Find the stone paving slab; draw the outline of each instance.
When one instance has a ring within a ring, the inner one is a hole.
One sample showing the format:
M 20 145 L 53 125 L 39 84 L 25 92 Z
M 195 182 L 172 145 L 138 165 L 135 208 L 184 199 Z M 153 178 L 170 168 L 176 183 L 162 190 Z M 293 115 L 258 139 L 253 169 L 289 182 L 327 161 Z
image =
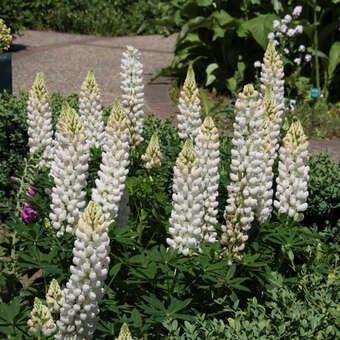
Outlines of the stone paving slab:
M 145 100 L 145 114 L 153 113 L 162 118 L 176 116 L 176 111 L 168 94 L 170 78 L 162 77 L 150 83 L 151 76 L 156 70 L 169 65 L 173 57 L 172 50 L 176 40 L 175 35 L 166 38 L 156 35 L 144 36 L 112 37 L 100 37 L 92 35 L 85 35 L 40 31 L 26 30 L 22 36 L 16 38 L 14 42 L 14 51 L 12 55 L 13 71 L 13 90 L 16 95 L 20 89 L 28 91 L 32 86 L 36 73 L 41 72 L 45 73 L 45 78 L 49 93 L 59 92 L 63 95 L 68 95 L 74 93 L 79 93 L 81 85 L 86 76 L 89 69 L 94 69 L 97 82 L 101 91 L 103 105 L 108 106 L 112 104 L 114 98 L 120 98 L 120 64 L 121 56 L 127 45 L 132 45 L 141 51 L 144 68 Z M 310 149 L 312 153 L 328 151 L 329 155 L 340 162 L 340 138 L 327 141 L 310 140 Z

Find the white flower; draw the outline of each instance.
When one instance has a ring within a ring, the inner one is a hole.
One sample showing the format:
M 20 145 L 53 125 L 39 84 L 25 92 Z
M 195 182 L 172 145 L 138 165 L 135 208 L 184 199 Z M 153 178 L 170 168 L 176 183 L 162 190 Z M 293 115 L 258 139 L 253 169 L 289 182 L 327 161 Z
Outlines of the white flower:
M 274 20 L 273 23 L 273 28 L 275 29 L 279 27 L 280 25 L 280 21 L 278 20 Z
M 300 52 L 304 52 L 306 49 L 307 48 L 303 45 L 299 45 L 298 50 Z
M 121 70 L 120 77 L 121 75 L 122 106 L 127 115 L 129 120 L 130 138 L 130 144 L 134 147 L 140 144 L 143 139 L 142 137 L 144 114 L 143 108 L 144 106 L 144 96 L 143 73 L 143 64 L 140 62 L 141 54 L 137 49 L 131 46 L 127 46 L 127 50 L 123 52 L 121 63 Z
M 296 32 L 301 34 L 302 32 L 303 34 L 303 26 L 301 25 L 297 25 L 295 28 L 295 30 Z
M 56 131 L 54 151 L 54 158 L 51 164 L 51 169 L 50 173 L 54 180 L 54 184 L 51 195 L 51 212 L 49 216 L 53 227 L 57 230 L 57 236 L 63 235 L 65 231 L 71 233 L 74 229 L 79 219 L 82 209 L 86 204 L 85 200 L 87 183 L 89 152 L 89 147 L 86 140 L 86 136 L 78 115 L 65 101 L 62 108 L 58 121 Z
M 228 193 L 227 203 L 224 214 L 226 224 L 222 228 L 223 232 L 221 242 L 224 246 L 224 252 L 230 265 L 234 259 L 241 259 L 239 252 L 243 250 L 248 236 L 247 234 L 254 219 L 254 211 L 258 203 L 258 196 L 261 184 L 261 179 L 262 169 L 260 165 L 263 163 L 263 138 L 264 134 L 263 123 L 264 123 L 263 116 L 264 112 L 261 106 L 261 100 L 252 85 L 246 85 L 241 93 L 239 93 L 238 98 L 235 104 L 235 112 L 234 135 L 232 142 L 233 146 L 231 152 L 232 157 L 230 178 L 232 183 L 227 187 Z
M 254 64 L 255 69 L 256 68 L 260 68 L 262 64 L 261 63 L 260 61 L 255 61 Z
M 129 132 L 127 115 L 116 98 L 114 102 L 105 130 L 103 145 L 102 161 L 96 182 L 96 186 L 92 192 L 92 200 L 98 204 L 103 211 L 106 221 L 110 224 L 115 221 L 119 210 L 119 206 L 125 187 L 125 181 L 128 173 L 129 157 Z
M 287 24 L 291 22 L 292 20 L 292 16 L 288 14 L 286 15 L 285 15 L 284 19 L 281 21 L 286 24 Z
M 294 111 L 296 103 L 296 100 L 292 99 L 289 101 L 289 106 L 291 111 Z
M 289 54 L 290 52 L 288 48 L 284 48 L 284 50 L 285 54 Z
M 279 38 L 283 36 L 284 35 L 280 32 L 276 32 L 276 37 Z
M 218 131 L 211 117 L 207 116 L 199 130 L 196 140 L 195 150 L 201 166 L 202 172 L 201 178 L 203 183 L 203 205 L 204 213 L 203 217 L 202 234 L 203 240 L 210 242 L 216 242 L 216 235 L 214 224 L 217 224 L 218 202 L 217 197 L 218 197 L 219 175 L 219 165 L 220 161 L 219 152 L 219 138 Z
M 283 63 L 280 58 L 280 57 L 275 49 L 274 43 L 270 40 L 267 47 L 264 57 L 262 65 L 261 76 L 261 86 L 262 94 L 264 95 L 268 85 L 271 89 L 275 100 L 280 121 L 280 125 L 282 125 L 283 118 L 285 106 L 284 105 L 284 74 Z
M 294 18 L 296 18 L 300 16 L 302 11 L 302 8 L 304 7 L 300 6 L 296 6 L 294 9 L 292 14 Z
M 200 242 L 202 238 L 203 210 L 203 200 L 202 189 L 203 185 L 201 175 L 202 170 L 193 146 L 192 140 L 188 139 L 185 143 L 176 161 L 176 165 L 174 169 L 173 192 L 173 197 L 171 216 L 169 221 L 171 226 L 168 230 L 172 237 L 167 239 L 168 245 L 184 255 L 189 255 L 190 249 L 196 249 L 200 250 Z
M 108 236 L 108 225 L 104 218 L 104 215 L 98 205 L 92 201 L 90 201 L 79 222 L 76 232 L 76 239 L 74 243 L 73 254 L 73 265 L 70 266 L 71 276 L 67 283 L 64 290 L 65 300 L 60 310 L 60 317 L 57 323 L 59 331 L 55 336 L 55 340 L 72 339 L 92 339 L 99 312 L 98 304 L 104 293 L 104 282 L 108 273 L 110 258 L 109 259 L 110 244 L 110 240 Z
M 132 336 L 131 335 L 130 331 L 127 324 L 125 323 L 123 323 L 120 330 L 119 337 L 114 340 L 133 340 Z
M 57 280 L 53 279 L 50 284 L 48 291 L 46 295 L 46 301 L 50 310 L 59 311 L 60 307 L 61 307 L 65 300 L 64 292 L 61 290 Z
M 288 28 L 287 34 L 290 38 L 291 37 L 295 35 L 296 31 L 294 29 L 290 28 L 289 30 Z
M 275 39 L 273 40 L 274 46 L 278 46 L 280 44 L 278 40 Z
M 305 60 L 306 62 L 310 62 L 312 58 L 313 57 L 309 54 L 306 54 L 305 56 Z
M 274 32 L 270 32 L 268 35 L 268 39 L 272 40 L 275 39 L 275 35 Z
M 27 119 L 28 131 L 27 129 L 28 137 L 28 144 L 30 149 L 30 153 L 36 152 L 42 145 L 46 146 L 42 155 L 42 160 L 39 165 L 40 167 L 44 165 L 50 168 L 50 163 L 53 158 L 52 154 L 53 152 L 53 137 L 52 118 L 52 114 L 49 103 L 49 98 L 44 79 L 43 73 L 37 73 L 33 86 L 29 93 L 29 97 L 27 103 Z
M 287 25 L 283 24 L 282 24 L 280 28 L 280 30 L 283 34 L 284 33 L 286 32 L 288 28 Z
M 301 63 L 301 58 L 295 58 L 294 60 L 294 64 L 295 63 L 298 65 L 302 64 Z
M 194 139 L 198 132 L 198 130 L 202 123 L 200 115 L 201 113 L 201 109 L 199 93 L 196 82 L 195 77 L 194 71 L 191 64 L 189 66 L 183 88 L 180 93 L 179 102 L 178 108 L 180 112 L 177 116 L 179 132 L 179 137 L 182 139 L 190 138 Z
M 145 154 L 141 155 L 142 160 L 146 162 L 145 166 L 147 169 L 156 168 L 160 167 L 161 165 L 162 153 L 161 154 L 157 133 L 155 132 L 152 136 L 148 145 Z
M 83 125 L 89 146 L 99 148 L 101 145 L 103 139 L 104 131 L 103 113 L 102 108 L 100 102 L 100 94 L 99 89 L 94 76 L 94 71 L 90 70 L 85 80 L 82 85 L 79 97 L 79 117 L 82 124 Z
M 34 306 L 30 314 L 31 318 L 28 320 L 27 324 L 29 328 L 29 332 L 33 334 L 38 333 L 36 332 L 42 331 L 43 335 L 48 337 L 52 335 L 56 330 L 56 326 L 53 320 L 50 310 L 44 305 L 41 302 L 36 296 L 34 302 Z
M 274 206 L 278 209 L 280 213 L 288 214 L 289 216 L 301 221 L 304 218 L 302 212 L 307 209 L 308 185 L 307 185 L 309 177 L 308 154 L 308 143 L 307 138 L 303 131 L 300 121 L 296 120 L 290 127 L 286 135 L 283 139 L 283 143 L 279 151 L 280 159 L 278 168 L 279 170 L 279 175 L 276 180 L 277 184 L 276 200 L 274 202 Z

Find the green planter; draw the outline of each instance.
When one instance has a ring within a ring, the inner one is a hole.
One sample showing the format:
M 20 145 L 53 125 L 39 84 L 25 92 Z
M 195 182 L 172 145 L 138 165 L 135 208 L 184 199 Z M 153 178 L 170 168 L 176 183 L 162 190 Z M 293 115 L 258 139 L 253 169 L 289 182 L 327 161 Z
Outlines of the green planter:
M 12 94 L 12 72 L 11 57 L 11 53 L 7 52 L 9 53 L 6 53 L 0 54 L 0 94 L 4 92 L 5 89 L 8 93 Z

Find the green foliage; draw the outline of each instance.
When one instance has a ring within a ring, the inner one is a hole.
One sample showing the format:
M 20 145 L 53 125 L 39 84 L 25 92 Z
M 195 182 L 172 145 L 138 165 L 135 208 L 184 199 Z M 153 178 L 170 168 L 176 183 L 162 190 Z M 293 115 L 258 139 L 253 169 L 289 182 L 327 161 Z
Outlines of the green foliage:
M 336 162 L 324 153 L 311 158 L 309 163 L 310 169 L 310 178 L 308 184 L 309 197 L 308 198 L 308 209 L 306 213 L 306 222 L 312 224 L 314 223 L 322 228 L 328 223 L 334 226 L 338 223 L 340 228 L 340 222 L 339 218 L 340 214 L 340 185 L 339 181 L 340 175 L 340 165 L 335 163 Z
M 82 0 L 76 2 L 69 0 L 60 0 L 56 1 L 46 0 L 31 1 L 11 0 L 2 0 L 0 6 L 0 16 L 6 21 L 13 31 L 18 31 L 23 28 L 40 29 L 47 29 L 66 32 L 89 34 L 93 34 L 105 36 L 114 36 L 128 34 L 150 34 L 166 32 L 166 27 L 162 24 L 156 23 L 155 18 L 161 17 L 165 10 L 160 6 L 161 0 L 153 1 L 113 0 L 108 1 Z

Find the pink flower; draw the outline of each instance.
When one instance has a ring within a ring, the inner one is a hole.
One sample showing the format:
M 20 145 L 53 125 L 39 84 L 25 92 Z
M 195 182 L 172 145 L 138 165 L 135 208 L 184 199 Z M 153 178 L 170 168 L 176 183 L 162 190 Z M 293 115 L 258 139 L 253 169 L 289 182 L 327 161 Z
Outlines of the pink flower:
M 27 196 L 32 197 L 34 196 L 35 192 L 35 187 L 32 185 L 29 189 L 28 194 L 27 192 Z
M 21 210 L 21 216 L 24 222 L 24 223 L 28 223 L 32 221 L 35 217 L 37 213 L 35 210 L 29 207 L 27 207 L 28 203 L 26 203 L 25 206 L 25 208 Z
M 15 181 L 19 180 L 18 179 L 18 178 L 14 176 L 10 176 L 10 180 Z

